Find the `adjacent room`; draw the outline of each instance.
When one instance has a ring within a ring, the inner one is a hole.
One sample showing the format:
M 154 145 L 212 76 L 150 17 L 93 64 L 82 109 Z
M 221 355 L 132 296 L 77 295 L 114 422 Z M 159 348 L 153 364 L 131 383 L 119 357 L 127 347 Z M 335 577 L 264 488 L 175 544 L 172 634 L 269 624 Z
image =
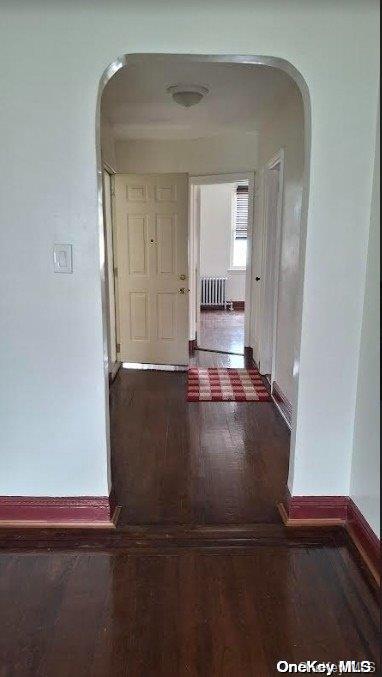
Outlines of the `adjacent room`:
M 248 180 L 200 185 L 200 301 L 199 330 L 197 345 L 199 349 L 218 351 L 244 355 L 244 323 L 248 228 Z

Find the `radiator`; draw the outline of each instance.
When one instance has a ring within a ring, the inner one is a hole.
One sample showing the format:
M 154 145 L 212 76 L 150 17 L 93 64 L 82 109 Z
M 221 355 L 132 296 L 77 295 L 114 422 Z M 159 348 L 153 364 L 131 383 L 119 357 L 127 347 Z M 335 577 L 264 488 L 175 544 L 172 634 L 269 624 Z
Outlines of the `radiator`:
M 219 306 L 226 307 L 227 302 L 226 295 L 226 288 L 227 278 L 221 277 L 201 277 L 201 306 Z

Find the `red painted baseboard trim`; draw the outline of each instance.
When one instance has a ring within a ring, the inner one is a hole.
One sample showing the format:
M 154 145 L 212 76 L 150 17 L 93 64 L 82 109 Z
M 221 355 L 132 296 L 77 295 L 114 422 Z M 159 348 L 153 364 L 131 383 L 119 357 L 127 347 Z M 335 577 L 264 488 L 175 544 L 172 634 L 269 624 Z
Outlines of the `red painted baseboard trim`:
M 80 526 L 114 528 L 119 512 L 112 493 L 109 497 L 40 497 L 6 496 L 0 497 L 0 527 L 8 526 L 12 527 L 19 526 L 38 526 L 71 527 Z
M 334 520 L 345 523 L 347 516 L 347 507 L 348 501 L 347 497 L 339 496 L 295 496 L 289 498 L 288 507 L 288 518 L 291 520 L 315 520 L 319 519 Z
M 380 576 L 381 553 L 380 548 L 380 540 L 374 532 L 360 511 L 351 498 L 349 497 L 347 517 L 347 529 L 349 534 L 364 560 L 376 579 Z
M 290 527 L 343 525 L 347 530 L 349 535 L 365 563 L 379 584 L 380 573 L 380 540 L 374 532 L 358 508 L 350 497 L 344 496 L 292 496 L 287 490 L 285 500 L 277 506 L 285 526 Z

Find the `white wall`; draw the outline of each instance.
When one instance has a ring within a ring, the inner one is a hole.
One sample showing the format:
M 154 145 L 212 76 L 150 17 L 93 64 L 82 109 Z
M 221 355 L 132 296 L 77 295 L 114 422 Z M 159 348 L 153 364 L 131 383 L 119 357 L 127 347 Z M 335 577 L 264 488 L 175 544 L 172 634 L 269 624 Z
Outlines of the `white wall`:
M 39 0 L 3 0 L 0 42 L 2 69 L 0 127 L 2 136 L 0 164 L 1 244 L 1 417 L 0 494 L 101 495 L 107 491 L 107 402 L 101 308 L 95 132 L 95 110 L 100 76 L 115 58 L 127 52 L 272 55 L 290 61 L 305 77 L 312 101 L 312 156 L 302 328 L 299 393 L 290 482 L 294 494 L 347 494 L 349 490 L 358 358 L 361 329 L 378 88 L 378 3 L 374 0 L 339 0 L 335 3 L 288 0 L 240 0 L 234 5 L 225 1 L 161 3 L 151 1 L 46 3 Z M 74 275 L 53 275 L 50 262 L 54 241 L 74 243 Z
M 142 140 L 116 141 L 116 155 L 118 172 L 135 172 L 139 173 L 158 172 L 186 172 L 192 175 L 198 175 L 247 171 L 253 171 L 257 164 L 258 144 L 258 137 L 256 133 L 234 133 L 189 140 Z
M 378 127 L 371 214 L 363 314 L 360 357 L 358 367 L 358 378 L 354 433 L 354 441 L 351 474 L 351 497 L 378 536 L 380 532 L 380 347 L 379 343 L 380 273 L 380 157 L 379 146 L 380 136 Z
M 245 295 L 246 271 L 229 271 L 227 285 L 228 285 L 227 292 L 227 296 L 229 300 L 238 301 L 245 301 Z
M 293 373 L 296 343 L 296 328 L 298 320 L 298 293 L 300 277 L 299 245 L 300 241 L 301 208 L 304 174 L 304 115 L 302 99 L 297 87 L 288 93 L 288 97 L 283 101 L 282 105 L 270 111 L 267 122 L 259 136 L 259 164 L 260 172 L 265 172 L 267 164 L 280 149 L 284 149 L 284 168 L 281 246 L 277 309 L 275 371 L 274 379 L 291 404 L 295 406 L 296 385 Z M 263 214 L 264 182 L 259 184 L 258 200 L 256 202 L 256 221 L 260 231 Z M 258 263 L 259 277 L 263 274 L 261 267 L 261 244 L 258 238 L 255 246 Z M 258 358 L 259 328 L 255 322 L 254 341 L 254 355 Z M 259 295 L 259 285 L 254 283 L 254 294 Z M 255 307 L 259 307 L 259 299 Z
M 101 137 L 102 161 L 108 165 L 112 169 L 116 172 L 117 161 L 116 163 L 115 143 L 112 128 L 109 121 L 105 116 L 101 116 L 101 126 L 100 131 Z
M 245 301 L 245 271 L 230 272 L 230 258 L 232 223 L 232 197 L 236 184 L 221 184 L 201 185 L 200 190 L 200 272 L 201 276 L 214 277 L 227 277 L 227 296 L 228 300 Z

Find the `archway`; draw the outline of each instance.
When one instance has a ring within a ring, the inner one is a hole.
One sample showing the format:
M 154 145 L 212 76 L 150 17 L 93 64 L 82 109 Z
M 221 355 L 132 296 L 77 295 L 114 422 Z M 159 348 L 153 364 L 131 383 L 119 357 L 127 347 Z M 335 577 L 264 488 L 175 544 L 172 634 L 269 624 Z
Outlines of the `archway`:
M 105 250 L 102 193 L 102 171 L 100 130 L 101 126 L 101 100 L 103 92 L 107 84 L 113 77 L 120 70 L 149 59 L 166 59 L 170 58 L 176 62 L 231 64 L 254 66 L 261 66 L 282 71 L 290 77 L 298 87 L 302 98 L 304 113 L 304 162 L 303 183 L 300 225 L 298 291 L 296 305 L 296 326 L 294 346 L 293 371 L 294 392 L 292 405 L 291 435 L 289 477 L 293 472 L 294 448 L 295 442 L 298 401 L 298 390 L 300 355 L 302 308 L 305 262 L 305 249 L 309 192 L 311 125 L 310 98 L 308 88 L 304 79 L 297 69 L 287 61 L 275 57 L 253 56 L 209 55 L 127 54 L 113 61 L 105 71 L 100 81 L 97 104 L 96 128 L 97 168 L 99 219 L 100 261 L 104 339 L 105 366 L 107 362 L 107 313 L 105 267 Z M 105 402 L 108 402 L 108 374 L 105 368 Z

